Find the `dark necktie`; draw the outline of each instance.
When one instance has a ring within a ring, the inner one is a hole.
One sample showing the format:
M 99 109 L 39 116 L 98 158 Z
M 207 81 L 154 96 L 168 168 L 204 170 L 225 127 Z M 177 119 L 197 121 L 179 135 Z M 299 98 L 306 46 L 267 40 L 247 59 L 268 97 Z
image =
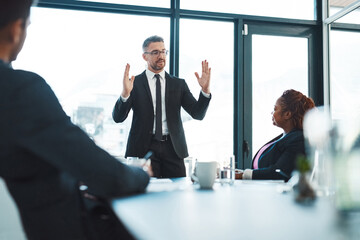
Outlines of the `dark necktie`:
M 155 74 L 156 80 L 156 110 L 155 135 L 155 139 L 159 141 L 162 139 L 162 113 L 161 94 L 160 74 Z

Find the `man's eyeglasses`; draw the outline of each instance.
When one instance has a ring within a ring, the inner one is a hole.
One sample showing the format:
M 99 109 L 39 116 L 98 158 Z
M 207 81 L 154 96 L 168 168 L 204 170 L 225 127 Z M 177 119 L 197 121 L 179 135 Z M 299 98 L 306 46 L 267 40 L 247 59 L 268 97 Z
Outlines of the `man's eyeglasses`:
M 152 56 L 159 56 L 160 54 L 167 55 L 168 55 L 168 52 L 170 51 L 166 50 L 158 51 L 160 50 L 155 50 L 151 52 L 143 52 L 146 54 L 150 54 Z

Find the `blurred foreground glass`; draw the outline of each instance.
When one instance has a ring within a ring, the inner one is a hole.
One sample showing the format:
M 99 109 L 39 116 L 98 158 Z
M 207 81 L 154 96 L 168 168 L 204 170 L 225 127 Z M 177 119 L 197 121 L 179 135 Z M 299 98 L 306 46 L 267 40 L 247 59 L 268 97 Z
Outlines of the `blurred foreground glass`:
M 307 141 L 308 145 L 307 153 L 309 158 L 313 161 L 313 170 L 310 179 L 313 186 L 318 196 L 330 196 L 335 194 L 335 202 L 337 210 L 342 211 L 349 211 L 360 210 L 360 130 L 360 112 L 355 112 L 349 113 L 340 120 L 332 121 L 330 115 L 329 108 L 323 107 L 311 110 L 307 113 L 304 120 L 304 135 Z
M 337 177 L 336 186 L 336 209 L 343 211 L 347 211 L 360 210 L 360 170 L 360 147 L 358 149 L 339 155 L 336 161 L 336 179 Z
M 333 176 L 332 171 L 333 153 L 333 149 L 331 145 L 332 130 L 333 130 L 329 109 L 325 107 L 318 107 L 307 112 L 304 118 L 304 135 L 307 145 L 307 155 L 313 166 L 309 181 L 315 191 L 317 196 L 328 196 L 334 193 L 334 190 L 332 180 Z
M 360 211 L 360 144 L 360 112 L 353 111 L 353 112 L 347 114 L 345 118 L 336 122 L 337 137 L 334 146 L 335 169 L 336 189 L 336 207 L 338 210 L 347 212 L 357 210 L 355 211 Z

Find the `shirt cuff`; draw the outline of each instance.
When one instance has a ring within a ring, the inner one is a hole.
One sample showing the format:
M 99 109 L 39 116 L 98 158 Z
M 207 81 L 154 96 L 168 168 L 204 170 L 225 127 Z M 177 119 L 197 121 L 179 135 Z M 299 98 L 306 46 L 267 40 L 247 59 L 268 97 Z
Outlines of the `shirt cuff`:
M 122 102 L 126 102 L 130 96 L 130 95 L 126 98 L 125 98 L 120 95 L 120 98 Z
M 211 94 L 209 92 L 209 94 L 204 92 L 204 91 L 201 90 L 201 94 L 202 93 L 204 97 L 209 98 L 210 98 Z
M 242 179 L 247 180 L 251 180 L 252 178 L 252 176 L 253 170 L 249 169 L 245 169 L 243 173 Z

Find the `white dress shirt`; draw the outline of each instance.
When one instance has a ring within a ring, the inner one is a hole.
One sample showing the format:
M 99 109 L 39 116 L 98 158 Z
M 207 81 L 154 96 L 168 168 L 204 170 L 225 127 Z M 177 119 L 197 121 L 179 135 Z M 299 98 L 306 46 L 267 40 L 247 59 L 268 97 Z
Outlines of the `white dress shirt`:
M 160 77 L 161 89 L 161 94 L 162 114 L 162 131 L 163 135 L 165 135 L 169 134 L 168 129 L 166 116 L 165 95 L 165 87 L 166 83 L 165 74 L 165 70 L 163 70 L 163 71 L 159 73 Z M 156 80 L 155 73 L 151 71 L 148 69 L 146 69 L 146 74 L 148 81 L 151 94 L 153 103 L 154 115 L 153 133 L 155 134 L 156 108 Z

